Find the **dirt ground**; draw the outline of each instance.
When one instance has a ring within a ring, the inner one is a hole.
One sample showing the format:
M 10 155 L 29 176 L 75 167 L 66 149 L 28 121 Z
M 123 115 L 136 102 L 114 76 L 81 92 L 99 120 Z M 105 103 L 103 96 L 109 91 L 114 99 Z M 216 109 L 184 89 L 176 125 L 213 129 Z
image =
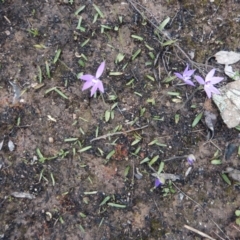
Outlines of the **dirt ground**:
M 165 0 L 69 0 L 0 0 L 0 134 L 0 239 L 99 239 L 103 240 L 126 239 L 211 239 L 240 239 L 240 227 L 236 223 L 235 211 L 240 208 L 240 189 L 236 181 L 230 179 L 231 185 L 222 179 L 222 174 L 229 166 L 240 170 L 239 159 L 236 149 L 226 159 L 226 147 L 239 145 L 239 130 L 228 129 L 222 120 L 214 103 L 206 98 L 205 91 L 199 90 L 190 98 L 193 91 L 192 86 L 182 85 L 178 79 L 168 81 L 175 71 L 182 72 L 187 64 L 206 74 L 205 62 L 218 69 L 217 75 L 224 76 L 223 69 L 210 57 L 220 50 L 240 51 L 239 45 L 240 0 L 183 0 L 179 1 Z M 92 98 L 89 90 L 82 91 L 83 81 L 79 80 L 79 73 L 95 75 L 98 65 L 106 60 L 106 69 L 101 77 L 105 90 L 104 94 L 98 93 Z M 213 140 L 207 142 L 207 128 L 202 120 L 192 128 L 193 119 L 206 108 L 218 114 Z M 151 175 L 158 170 L 161 162 L 165 163 L 163 171 L 181 177 L 176 181 L 167 180 L 164 185 L 154 189 L 155 178 Z M 167 16 L 170 20 L 163 30 L 167 36 L 178 42 L 164 45 L 167 41 L 163 34 L 155 30 Z M 189 174 L 184 176 L 189 167 L 185 157 L 192 153 L 197 158 Z M 222 160 L 220 165 L 211 164 L 212 159 Z M 187 227 L 192 228 L 208 235 L 204 237 Z M 224 85 L 231 80 L 225 76 Z M 14 144 L 14 151 L 9 145 Z

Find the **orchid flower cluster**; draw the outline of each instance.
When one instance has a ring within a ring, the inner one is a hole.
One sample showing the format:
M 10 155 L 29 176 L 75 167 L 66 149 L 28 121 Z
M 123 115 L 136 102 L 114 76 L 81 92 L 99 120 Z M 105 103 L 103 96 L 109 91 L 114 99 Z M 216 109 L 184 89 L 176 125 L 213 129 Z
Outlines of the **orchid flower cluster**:
M 214 84 L 216 84 L 220 82 L 225 78 L 221 77 L 214 77 L 215 71 L 217 70 L 213 69 L 206 75 L 205 80 L 200 76 L 194 75 L 195 76 L 194 77 L 199 84 L 204 86 L 204 89 L 209 99 L 210 98 L 212 97 L 212 93 L 219 94 L 220 94 L 220 92 L 215 86 L 214 88 Z M 193 74 L 194 74 L 195 70 L 189 70 L 189 65 L 187 65 L 187 66 L 183 73 L 182 74 L 176 72 L 175 75 L 176 76 L 181 79 L 188 85 L 195 86 L 195 85 L 191 80 Z
M 102 81 L 99 79 L 103 73 L 105 68 L 105 61 L 104 60 L 99 66 L 96 72 L 95 76 L 88 74 L 87 74 L 80 76 L 81 80 L 85 81 L 82 90 L 83 91 L 89 88 L 91 88 L 91 98 L 98 90 L 103 93 L 104 93 L 104 89 Z M 220 94 L 219 90 L 213 86 L 221 81 L 225 78 L 219 77 L 214 77 L 215 71 L 215 69 L 213 69 L 206 75 L 205 80 L 200 76 L 194 75 L 194 77 L 196 80 L 200 85 L 204 85 L 204 89 L 209 99 L 210 97 L 211 99 L 212 93 L 219 94 Z M 195 85 L 191 79 L 195 71 L 190 69 L 188 64 L 187 66 L 183 73 L 175 73 L 176 76 L 182 80 L 188 85 L 195 86 Z M 156 177 L 155 180 L 154 186 L 156 188 L 165 184 L 165 179 L 160 177 Z M 189 165 L 193 165 L 196 159 L 194 155 L 192 154 L 191 154 L 187 156 L 187 161 Z

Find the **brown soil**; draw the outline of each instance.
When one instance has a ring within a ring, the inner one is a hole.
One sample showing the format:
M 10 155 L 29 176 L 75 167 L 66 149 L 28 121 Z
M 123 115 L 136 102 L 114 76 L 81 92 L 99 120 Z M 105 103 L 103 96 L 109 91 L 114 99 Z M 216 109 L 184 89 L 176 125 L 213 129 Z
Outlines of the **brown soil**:
M 223 171 L 229 166 L 239 169 L 239 157 L 235 151 L 227 161 L 224 157 L 225 148 L 231 143 L 239 147 L 238 130 L 228 129 L 218 115 L 214 137 L 210 142 L 206 141 L 207 129 L 202 120 L 193 129 L 192 122 L 204 108 L 219 113 L 213 103 L 206 102 L 206 93 L 198 90 L 183 108 L 182 105 L 194 90 L 191 86 L 179 85 L 177 79 L 168 83 L 164 82 L 167 76 L 177 71 L 182 72 L 189 60 L 174 44 L 164 47 L 159 43 L 165 39 L 154 33 L 156 28 L 168 15 L 171 19 L 165 28 L 165 34 L 176 40 L 186 54 L 195 54 L 193 59 L 201 67 L 196 71 L 208 72 L 202 64 L 219 50 L 239 51 L 239 1 L 171 0 L 128 1 L 104 0 L 89 1 L 83 0 L 63 1 L 0 0 L 0 140 L 4 142 L 0 152 L 0 239 L 130 239 L 206 239 L 183 226 L 189 226 L 216 239 L 240 239 L 240 227 L 235 224 L 235 212 L 240 206 L 239 186 L 232 180 L 229 186 L 221 177 Z M 106 92 L 91 98 L 89 90 L 81 91 L 83 82 L 76 76 L 80 73 L 94 74 L 102 60 L 106 60 L 106 68 L 101 78 Z M 165 162 L 164 172 L 182 176 L 179 181 L 167 181 L 162 187 L 154 188 L 153 170 L 157 171 L 161 161 L 176 156 L 184 157 Z M 189 166 L 186 160 L 187 154 L 194 154 L 197 159 L 187 178 L 185 174 Z M 10 82 L 15 83 L 22 93 L 19 101 L 13 103 L 14 90 Z M 96 12 L 93 3 L 105 14 L 93 22 Z M 218 165 L 210 164 L 217 151 L 222 164 Z M 158 155 L 158 159 L 150 168 L 148 162 L 140 163 L 144 159 L 152 159 Z M 115 132 L 123 133 L 91 141 L 95 137 Z M 217 68 L 223 76 L 222 67 L 217 65 L 213 58 L 208 63 Z M 125 56 L 119 64 L 114 60 L 120 52 Z M 9 139 L 15 144 L 14 152 L 8 149 Z M 110 120 L 106 121 L 106 110 L 113 112 Z M 85 31 L 77 28 L 80 16 Z M 55 54 L 60 48 L 61 52 L 59 59 L 54 63 Z M 140 49 L 140 54 L 133 60 L 132 55 Z M 74 14 L 81 6 L 86 6 L 80 13 Z M 169 95 L 169 92 L 178 92 L 180 96 Z M 133 8 L 131 1 L 145 17 Z M 141 36 L 143 40 L 135 39 L 132 35 Z M 158 63 L 154 65 L 154 60 L 159 53 Z M 15 192 L 30 195 L 16 196 Z M 45 67 L 49 67 L 50 77 Z M 231 79 L 225 78 L 224 84 Z M 180 119 L 176 123 L 177 113 Z M 60 95 L 56 89 L 65 95 Z

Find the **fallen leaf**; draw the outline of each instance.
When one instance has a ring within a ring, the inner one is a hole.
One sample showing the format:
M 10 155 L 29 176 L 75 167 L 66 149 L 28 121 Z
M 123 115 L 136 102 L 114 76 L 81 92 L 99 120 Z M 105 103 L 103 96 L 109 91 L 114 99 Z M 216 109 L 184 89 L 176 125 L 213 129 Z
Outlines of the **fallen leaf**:
M 221 94 L 217 95 L 218 94 L 213 94 L 213 100 L 214 102 L 217 106 L 220 112 L 222 118 L 225 123 L 228 127 L 229 128 L 233 128 L 239 125 L 240 123 L 240 81 L 234 81 L 218 89 L 220 90 Z
M 210 129 L 212 131 L 212 135 L 214 132 L 214 126 L 216 122 L 217 118 L 217 115 L 212 112 L 211 112 L 207 110 L 204 111 L 205 122 L 209 130 Z
M 228 76 L 232 79 L 236 81 L 236 80 L 240 80 L 240 76 L 239 71 L 234 72 L 231 66 L 227 65 L 225 65 L 224 71 L 227 76 Z
M 236 169 L 229 167 L 228 167 L 225 172 L 226 173 L 228 173 L 229 177 L 230 177 L 234 180 L 240 182 L 240 171 Z
M 237 53 L 232 51 L 228 52 L 230 51 L 220 51 L 218 52 L 214 55 L 214 56 L 216 60 L 219 64 L 223 64 L 228 65 L 233 64 L 239 61 L 240 59 L 240 53 Z
M 166 180 L 170 180 L 174 181 L 182 179 L 181 178 L 179 175 L 172 174 L 166 173 L 159 173 L 161 174 L 156 173 L 152 173 L 151 175 L 157 178 Z
M 29 193 L 21 192 L 12 192 L 11 195 L 12 196 L 16 198 L 23 198 L 34 199 L 35 197 L 35 196 Z
M 14 143 L 10 140 L 8 142 L 8 147 L 11 152 L 15 149 L 15 147 Z

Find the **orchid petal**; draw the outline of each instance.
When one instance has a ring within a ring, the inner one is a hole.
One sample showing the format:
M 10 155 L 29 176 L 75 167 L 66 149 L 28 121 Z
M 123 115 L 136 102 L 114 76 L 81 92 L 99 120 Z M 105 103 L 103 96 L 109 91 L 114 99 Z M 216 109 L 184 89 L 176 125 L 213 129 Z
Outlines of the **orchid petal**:
M 222 81 L 223 80 L 225 79 L 222 77 L 212 77 L 211 81 L 210 79 L 211 83 L 212 84 L 216 84 Z
M 181 79 L 183 80 L 184 79 L 182 75 L 179 73 L 174 73 L 175 75 L 176 76 Z
M 97 80 L 102 74 L 104 70 L 105 66 L 105 61 L 101 63 L 97 70 L 96 75 Z
M 199 83 L 200 84 L 204 85 L 205 83 L 204 79 L 202 77 L 198 76 L 194 76 L 195 78 Z
M 80 79 L 86 81 L 90 81 L 95 78 L 95 77 L 89 74 L 84 75 L 80 76 Z
M 184 82 L 189 85 L 194 86 L 196 85 L 190 80 L 185 80 Z
M 206 84 L 204 87 L 204 89 L 209 99 L 210 97 L 211 99 L 211 89 L 209 87 L 208 88 Z
M 161 185 L 161 183 L 159 179 L 157 177 L 155 180 L 155 187 L 159 187 L 157 186 Z
M 91 90 L 91 96 L 92 96 L 96 93 L 98 86 L 97 85 L 99 84 L 94 84 Z
M 104 93 L 104 88 L 102 83 L 103 82 L 99 80 L 99 81 L 97 85 L 99 86 L 97 86 L 99 90 L 103 93 Z
M 220 91 L 216 88 L 213 86 L 209 87 L 209 89 L 210 89 L 212 93 L 219 94 L 220 94 Z
M 187 75 L 189 67 L 188 63 L 183 73 L 183 75 Z
M 211 82 L 211 80 L 213 77 L 215 73 L 215 69 L 213 69 L 206 75 L 205 80 L 206 82 L 209 81 Z
M 191 76 L 192 76 L 195 71 L 196 70 L 189 70 L 186 75 L 190 77 Z
M 82 91 L 83 91 L 93 86 L 93 85 L 92 81 L 86 81 L 83 86 Z

